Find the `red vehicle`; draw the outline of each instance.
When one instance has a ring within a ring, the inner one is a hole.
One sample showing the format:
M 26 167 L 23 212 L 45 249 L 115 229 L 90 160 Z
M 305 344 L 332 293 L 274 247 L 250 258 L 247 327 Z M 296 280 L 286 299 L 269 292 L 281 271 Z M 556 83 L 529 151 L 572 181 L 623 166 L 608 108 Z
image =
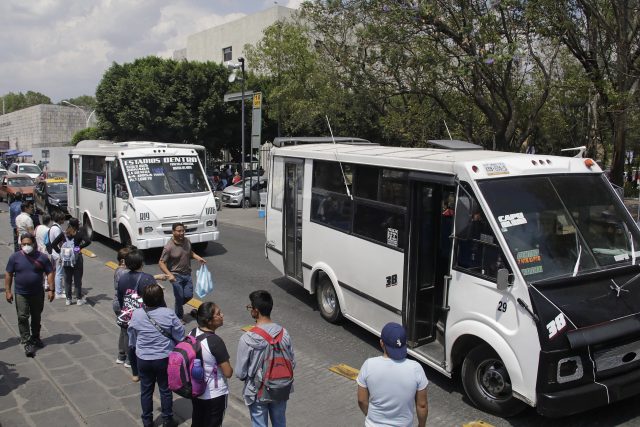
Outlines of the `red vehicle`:
M 33 179 L 27 175 L 21 174 L 14 174 L 10 175 L 5 175 L 0 182 L 0 201 L 6 200 L 9 204 L 12 202 L 17 192 L 21 192 L 23 194 L 24 200 L 33 200 L 34 184 Z

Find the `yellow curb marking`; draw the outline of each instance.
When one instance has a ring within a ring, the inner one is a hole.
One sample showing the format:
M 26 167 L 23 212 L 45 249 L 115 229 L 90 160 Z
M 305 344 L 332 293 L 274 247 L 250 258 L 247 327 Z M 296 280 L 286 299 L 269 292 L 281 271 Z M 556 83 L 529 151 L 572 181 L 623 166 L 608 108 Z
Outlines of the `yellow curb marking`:
M 240 329 L 242 330 L 246 332 L 247 332 L 253 328 L 255 326 L 253 325 L 246 325 L 248 326 L 244 326 Z
M 80 250 L 82 254 L 91 258 L 94 258 L 98 256 L 91 251 L 85 248 L 84 248 Z
M 465 424 L 463 424 L 463 427 L 494 427 L 494 426 L 488 423 L 478 420 L 480 421 L 473 421 L 469 423 Z
M 195 308 L 196 310 L 202 303 L 202 301 L 198 300 L 199 299 L 191 298 L 186 304 L 191 306 Z
M 118 268 L 119 265 L 116 263 L 112 261 L 109 261 L 105 263 L 106 266 L 114 270 Z
M 328 369 L 333 372 L 349 379 L 355 381 L 359 373 L 359 370 L 349 366 L 345 364 L 339 364 L 329 367 Z

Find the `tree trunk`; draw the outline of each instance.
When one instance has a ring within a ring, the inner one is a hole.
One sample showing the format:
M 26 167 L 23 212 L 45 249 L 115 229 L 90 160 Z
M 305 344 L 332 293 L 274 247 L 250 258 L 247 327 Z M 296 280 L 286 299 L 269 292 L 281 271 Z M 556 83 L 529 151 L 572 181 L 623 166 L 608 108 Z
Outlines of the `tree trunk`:
M 622 108 L 619 112 L 615 113 L 614 118 L 614 132 L 613 137 L 614 149 L 611 173 L 611 180 L 615 185 L 624 186 L 624 167 L 626 151 L 625 149 L 626 131 L 626 109 Z

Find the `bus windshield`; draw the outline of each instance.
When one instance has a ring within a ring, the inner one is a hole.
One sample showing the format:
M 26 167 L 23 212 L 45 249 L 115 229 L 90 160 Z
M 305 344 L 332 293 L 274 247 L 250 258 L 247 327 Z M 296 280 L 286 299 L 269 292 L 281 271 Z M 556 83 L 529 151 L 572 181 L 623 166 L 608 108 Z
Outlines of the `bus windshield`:
M 640 236 L 636 226 L 632 222 L 624 206 L 608 185 L 603 175 L 564 175 L 560 176 L 534 176 L 482 181 L 479 186 L 493 213 L 496 221 L 519 268 L 526 280 L 530 282 L 565 276 L 574 276 L 591 270 L 635 262 L 640 256 Z
M 197 155 L 189 156 L 167 156 L 132 158 L 122 159 L 122 165 L 129 183 L 130 189 L 133 197 L 204 192 L 209 190 L 198 159 Z

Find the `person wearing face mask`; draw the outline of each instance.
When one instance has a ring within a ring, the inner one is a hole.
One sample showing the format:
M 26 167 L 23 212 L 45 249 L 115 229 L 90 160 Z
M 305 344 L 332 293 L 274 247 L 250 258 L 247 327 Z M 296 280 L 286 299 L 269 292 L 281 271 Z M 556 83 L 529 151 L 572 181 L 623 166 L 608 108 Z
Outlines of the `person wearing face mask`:
M 26 357 L 34 357 L 36 349 L 45 347 L 40 337 L 41 323 L 41 314 L 43 310 L 45 291 L 50 302 L 54 299 L 54 271 L 48 256 L 38 251 L 35 247 L 35 236 L 26 233 L 21 235 L 20 242 L 21 249 L 10 256 L 6 266 L 5 279 L 5 295 L 7 302 L 11 304 L 15 299 L 21 343 L 24 347 Z M 45 274 L 47 278 L 47 289 L 43 289 L 42 282 Z M 12 292 L 12 286 L 15 282 L 14 292 Z
M 81 250 L 90 244 L 91 240 L 76 218 L 70 218 L 65 232 L 57 236 L 55 240 L 51 243 L 53 250 L 59 254 L 63 265 L 65 285 L 66 301 L 66 305 L 72 305 L 72 284 L 75 288 L 75 294 L 77 305 L 81 305 L 86 304 L 86 300 L 82 296 L 83 259 Z

